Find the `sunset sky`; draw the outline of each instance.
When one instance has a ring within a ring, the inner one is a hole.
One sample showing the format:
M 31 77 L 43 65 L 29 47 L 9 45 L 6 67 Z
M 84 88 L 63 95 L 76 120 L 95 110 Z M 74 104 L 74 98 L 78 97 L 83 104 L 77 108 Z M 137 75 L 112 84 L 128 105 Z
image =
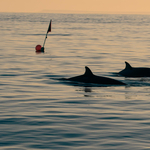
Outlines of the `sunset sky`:
M 71 12 L 76 13 L 81 12 L 86 13 L 91 12 L 110 13 L 149 13 L 150 11 L 150 0 L 0 0 L 0 12 Z

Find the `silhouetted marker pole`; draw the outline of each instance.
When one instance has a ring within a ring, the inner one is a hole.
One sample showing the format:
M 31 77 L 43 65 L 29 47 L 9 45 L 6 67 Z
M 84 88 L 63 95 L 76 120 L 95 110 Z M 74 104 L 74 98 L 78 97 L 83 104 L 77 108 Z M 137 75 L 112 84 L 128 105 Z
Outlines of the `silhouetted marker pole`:
M 44 51 L 44 48 L 47 37 L 48 33 L 51 32 L 51 27 L 52 21 L 51 19 L 49 25 L 46 35 L 43 45 L 43 48 L 42 46 L 41 51 Z

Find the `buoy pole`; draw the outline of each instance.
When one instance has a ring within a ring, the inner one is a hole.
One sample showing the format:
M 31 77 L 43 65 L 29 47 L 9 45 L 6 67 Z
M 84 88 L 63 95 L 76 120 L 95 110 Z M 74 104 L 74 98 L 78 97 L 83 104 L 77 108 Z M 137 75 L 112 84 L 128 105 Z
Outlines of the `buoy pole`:
M 43 45 L 44 48 L 45 44 L 47 37 L 48 33 L 47 32 Z
M 41 47 L 41 51 L 44 52 L 44 48 L 47 37 L 48 33 L 46 33 L 46 35 L 43 45 L 43 47 Z
M 40 49 L 44 51 L 44 48 L 47 37 L 48 33 L 51 32 L 51 24 L 52 20 L 51 19 L 49 25 L 46 35 L 43 45 L 44 46 Z

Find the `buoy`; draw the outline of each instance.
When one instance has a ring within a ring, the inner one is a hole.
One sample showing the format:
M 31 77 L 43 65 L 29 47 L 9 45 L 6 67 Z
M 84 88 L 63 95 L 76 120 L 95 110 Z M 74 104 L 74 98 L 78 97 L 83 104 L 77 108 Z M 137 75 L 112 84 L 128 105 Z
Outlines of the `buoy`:
M 35 47 L 36 51 L 41 51 L 42 46 L 40 45 L 38 45 Z
M 40 46 L 42 45 L 38 45 L 34 48 L 36 49 L 36 53 L 44 53 L 44 47 Z
M 35 48 L 36 51 L 41 51 L 42 46 L 41 45 L 37 45 Z

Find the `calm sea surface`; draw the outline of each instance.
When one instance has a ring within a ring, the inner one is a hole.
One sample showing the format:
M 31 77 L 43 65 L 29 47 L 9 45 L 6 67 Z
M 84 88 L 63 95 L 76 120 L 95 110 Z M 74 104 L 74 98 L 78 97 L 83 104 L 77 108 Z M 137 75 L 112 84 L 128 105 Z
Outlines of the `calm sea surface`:
M 0 13 L 0 149 L 3 150 L 49 150 L 51 149 L 76 150 L 150 150 L 150 78 L 127 78 L 115 76 L 114 73 L 124 69 L 125 65 L 124 62 L 127 61 L 134 67 L 150 67 L 150 15 L 126 15 L 64 14 L 48 14 Z M 96 86 L 74 85 L 70 83 L 66 83 L 59 80 L 61 78 L 67 78 L 83 74 L 85 70 L 85 66 L 89 67 L 95 75 L 108 77 L 119 80 L 129 85 L 125 86 Z M 43 43 L 50 19 L 52 19 L 52 31 L 48 36 L 45 47 L 45 53 L 35 53 L 35 46 Z

